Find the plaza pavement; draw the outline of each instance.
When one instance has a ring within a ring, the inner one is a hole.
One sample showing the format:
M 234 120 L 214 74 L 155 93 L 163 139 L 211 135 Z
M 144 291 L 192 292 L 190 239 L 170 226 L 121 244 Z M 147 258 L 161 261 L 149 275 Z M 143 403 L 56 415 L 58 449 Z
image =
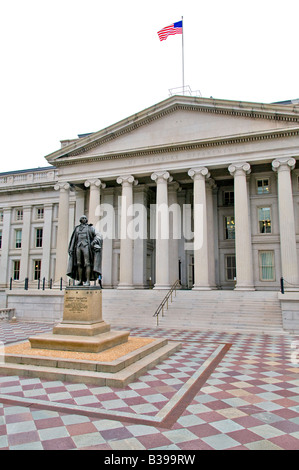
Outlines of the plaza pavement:
M 147 328 L 130 328 L 131 335 L 139 336 L 162 337 L 182 342 L 183 348 L 123 389 L 22 377 L 0 375 L 0 450 L 82 450 L 129 451 L 146 450 L 165 451 L 226 450 L 299 450 L 299 336 L 284 334 L 275 336 L 258 334 Z M 3 320 L 0 324 L 0 341 L 6 344 L 22 341 L 35 333 L 51 331 L 53 325 L 29 322 L 11 323 Z

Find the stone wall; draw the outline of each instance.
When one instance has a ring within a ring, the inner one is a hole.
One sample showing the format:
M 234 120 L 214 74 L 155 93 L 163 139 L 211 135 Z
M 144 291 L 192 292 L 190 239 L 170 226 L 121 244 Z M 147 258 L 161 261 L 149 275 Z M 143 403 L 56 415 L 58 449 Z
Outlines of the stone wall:
M 278 297 L 281 303 L 282 315 L 283 323 L 283 327 L 285 331 L 289 331 L 291 333 L 299 333 L 299 293 L 293 292 L 285 292 L 284 294 L 278 293 Z
M 32 290 L 27 292 L 23 290 L 15 290 L 11 291 L 7 291 L 7 308 L 15 308 L 15 314 L 18 321 L 29 321 L 52 322 L 61 321 L 63 314 L 63 310 L 64 292 L 59 290 L 45 291 L 34 291 Z

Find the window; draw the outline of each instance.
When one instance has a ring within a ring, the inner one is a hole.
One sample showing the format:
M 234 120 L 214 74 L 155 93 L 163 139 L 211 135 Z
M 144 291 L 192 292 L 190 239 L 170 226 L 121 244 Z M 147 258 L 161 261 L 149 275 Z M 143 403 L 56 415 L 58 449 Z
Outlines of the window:
M 234 281 L 236 278 L 236 262 L 235 255 L 226 255 L 225 260 L 226 276 L 226 280 L 229 281 Z
M 15 232 L 15 248 L 21 248 L 22 244 L 22 230 L 20 229 L 16 229 Z
M 42 207 L 38 207 L 36 210 L 36 217 L 38 220 L 42 220 L 44 217 L 44 208 Z
M 2 247 L 2 230 L 0 230 L 0 250 Z
M 227 206 L 230 205 L 234 205 L 234 191 L 224 191 L 223 196 L 223 205 Z
M 36 228 L 36 240 L 35 247 L 38 248 L 42 247 L 43 237 L 43 230 L 42 228 L 38 228 L 37 230 Z
M 259 229 L 259 233 L 271 233 L 271 209 L 269 208 L 259 208 L 258 211 Z
M 235 238 L 235 229 L 234 216 L 227 216 L 223 219 L 225 219 L 225 239 L 228 240 L 234 240 Z
M 41 276 L 41 260 L 35 260 L 34 263 L 34 280 L 39 280 Z
M 257 182 L 257 194 L 268 194 L 270 191 L 270 183 L 269 178 L 264 178 L 266 179 L 258 179 Z
M 0 211 L 0 222 L 3 222 L 3 211 Z
M 274 281 L 275 279 L 274 252 L 272 251 L 260 251 L 259 254 L 259 264 L 260 276 L 260 280 L 265 281 Z
M 13 279 L 15 280 L 19 280 L 20 278 L 20 260 L 16 260 L 14 261 L 13 262 Z
M 23 219 L 23 210 L 21 209 L 17 209 L 16 212 L 16 220 L 18 221 L 22 221 Z

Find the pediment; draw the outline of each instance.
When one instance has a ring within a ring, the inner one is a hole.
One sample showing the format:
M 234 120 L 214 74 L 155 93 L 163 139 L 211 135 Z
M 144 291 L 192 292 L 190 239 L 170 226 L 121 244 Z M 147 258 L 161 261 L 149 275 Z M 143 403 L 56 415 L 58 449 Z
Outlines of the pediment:
M 69 163 L 73 160 L 105 157 L 118 154 L 158 149 L 165 146 L 189 144 L 193 142 L 220 140 L 230 137 L 247 135 L 297 127 L 299 126 L 299 106 L 285 106 L 245 103 L 208 99 L 184 97 L 180 96 L 170 98 L 159 104 L 130 117 L 105 129 L 74 141 L 46 158 L 50 164 L 58 165 Z

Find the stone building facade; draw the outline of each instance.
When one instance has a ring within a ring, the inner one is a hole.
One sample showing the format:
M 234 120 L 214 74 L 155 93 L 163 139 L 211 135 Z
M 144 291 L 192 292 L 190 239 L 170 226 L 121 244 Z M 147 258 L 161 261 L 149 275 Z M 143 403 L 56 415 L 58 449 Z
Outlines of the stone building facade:
M 299 218 L 299 101 L 278 104 L 248 103 L 182 96 L 174 96 L 100 131 L 62 142 L 60 149 L 46 157 L 49 167 L 0 174 L 0 286 L 21 285 L 26 278 L 33 287 L 43 280 L 66 283 L 67 248 L 70 234 L 83 213 L 104 235 L 103 266 L 103 287 L 123 289 L 168 288 L 178 278 L 183 287 L 193 289 L 279 290 L 281 277 L 285 279 L 285 288 L 296 291 L 299 286 L 298 262 Z

